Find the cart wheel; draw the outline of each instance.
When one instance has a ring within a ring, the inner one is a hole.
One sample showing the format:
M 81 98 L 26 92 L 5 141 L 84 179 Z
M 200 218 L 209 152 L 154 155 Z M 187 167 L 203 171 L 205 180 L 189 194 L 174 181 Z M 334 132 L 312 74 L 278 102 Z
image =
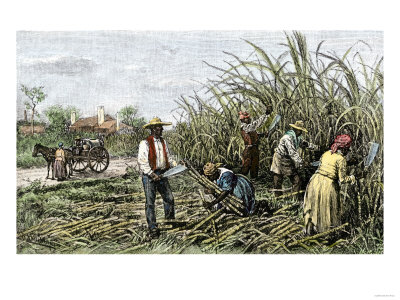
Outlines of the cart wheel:
M 96 146 L 91 149 L 88 156 L 89 158 L 89 167 L 95 172 L 100 173 L 106 170 L 109 164 L 109 154 L 105 148 L 100 146 Z
M 72 167 L 73 171 L 80 172 L 84 171 L 88 166 L 87 159 L 85 158 L 74 158 L 73 165 Z

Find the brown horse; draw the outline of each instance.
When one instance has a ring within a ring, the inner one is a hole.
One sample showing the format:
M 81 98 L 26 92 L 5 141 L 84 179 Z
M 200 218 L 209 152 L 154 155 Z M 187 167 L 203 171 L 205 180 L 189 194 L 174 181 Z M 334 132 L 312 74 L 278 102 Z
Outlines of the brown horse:
M 47 175 L 46 179 L 50 178 L 49 177 L 50 166 L 51 166 L 52 174 L 52 178 L 50 179 L 54 180 L 54 169 L 55 153 L 57 149 L 58 148 L 51 148 L 44 146 L 40 144 L 36 144 L 34 147 L 32 154 L 33 157 L 37 157 L 39 153 L 40 154 L 41 154 L 46 161 L 47 163 Z M 72 167 L 73 163 L 73 155 L 71 150 L 67 149 L 63 149 L 65 153 L 66 165 L 67 168 L 67 165 L 69 170 L 68 175 L 68 179 L 73 173 Z

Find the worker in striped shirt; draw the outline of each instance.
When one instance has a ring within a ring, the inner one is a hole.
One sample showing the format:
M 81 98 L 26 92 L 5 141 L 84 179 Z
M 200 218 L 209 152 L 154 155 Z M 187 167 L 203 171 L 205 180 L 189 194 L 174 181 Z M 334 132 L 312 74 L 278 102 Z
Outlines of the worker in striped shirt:
M 277 197 L 282 195 L 282 185 L 284 176 L 288 176 L 292 185 L 292 192 L 297 193 L 300 191 L 301 183 L 301 179 L 298 171 L 302 168 L 304 163 L 298 152 L 299 148 L 303 148 L 318 149 L 318 146 L 304 140 L 301 134 L 308 132 L 303 123 L 303 121 L 296 121 L 295 124 L 288 124 L 292 128 L 286 132 L 280 140 L 273 157 L 272 165 L 270 170 L 274 173 L 273 182 L 275 194 Z M 301 200 L 302 198 L 298 193 L 298 199 Z

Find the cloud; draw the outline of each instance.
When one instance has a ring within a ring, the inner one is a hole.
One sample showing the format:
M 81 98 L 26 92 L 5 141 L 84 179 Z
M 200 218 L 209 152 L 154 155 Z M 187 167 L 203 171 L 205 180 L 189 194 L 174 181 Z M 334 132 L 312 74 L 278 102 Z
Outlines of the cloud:
M 37 72 L 50 74 L 71 75 L 75 75 L 79 74 L 92 72 L 98 65 L 92 60 L 88 58 L 71 56 L 49 56 L 51 57 L 35 58 L 24 58 L 20 60 L 20 64 L 22 68 L 31 70 Z

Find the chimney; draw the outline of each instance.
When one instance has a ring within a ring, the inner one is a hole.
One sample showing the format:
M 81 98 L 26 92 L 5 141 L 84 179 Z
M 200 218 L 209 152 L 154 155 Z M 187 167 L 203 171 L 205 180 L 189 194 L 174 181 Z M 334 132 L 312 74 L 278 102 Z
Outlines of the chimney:
M 27 117 L 27 112 L 28 111 L 24 110 L 24 122 L 27 123 L 28 122 Z
M 73 125 L 76 121 L 76 113 L 77 112 L 73 111 L 71 113 L 71 125 Z
M 104 122 L 104 106 L 98 106 L 97 109 L 98 122 L 98 126 L 101 126 Z
M 120 128 L 120 121 L 119 114 L 117 111 L 116 120 L 117 118 L 116 123 L 116 130 L 118 131 Z

